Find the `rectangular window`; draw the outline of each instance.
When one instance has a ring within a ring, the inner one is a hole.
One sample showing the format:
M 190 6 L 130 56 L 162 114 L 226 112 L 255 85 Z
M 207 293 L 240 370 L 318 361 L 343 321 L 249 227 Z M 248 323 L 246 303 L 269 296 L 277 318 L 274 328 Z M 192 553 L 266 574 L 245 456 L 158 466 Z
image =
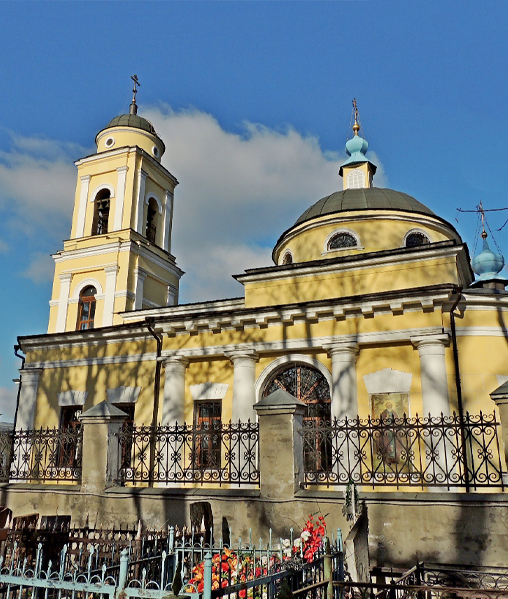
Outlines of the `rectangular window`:
M 194 418 L 195 430 L 195 453 L 194 467 L 200 469 L 220 469 L 221 465 L 221 430 L 222 422 L 221 418 L 222 406 L 221 402 L 200 401 L 195 403 L 195 414 Z
M 61 468 L 73 468 L 77 464 L 80 448 L 76 434 L 81 428 L 81 423 L 79 420 L 82 410 L 82 406 L 66 406 L 61 407 L 60 418 L 60 424 L 59 428 L 61 432 L 61 437 L 58 443 L 58 448 L 56 454 L 56 467 Z

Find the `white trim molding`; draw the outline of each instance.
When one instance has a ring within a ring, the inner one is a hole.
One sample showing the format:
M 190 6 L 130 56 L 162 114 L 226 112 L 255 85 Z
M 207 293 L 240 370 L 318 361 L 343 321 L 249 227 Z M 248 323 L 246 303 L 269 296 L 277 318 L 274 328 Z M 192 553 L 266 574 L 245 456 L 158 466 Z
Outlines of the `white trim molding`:
M 78 406 L 82 406 L 85 404 L 88 393 L 87 391 L 67 390 L 69 391 L 62 392 L 58 394 L 58 407 Z
M 293 363 L 299 363 L 308 365 L 313 367 L 323 374 L 327 381 L 331 392 L 332 388 L 332 377 L 330 371 L 316 358 L 303 354 L 289 354 L 280 357 L 274 360 L 268 365 L 264 369 L 256 380 L 255 387 L 256 401 L 261 400 L 261 395 L 267 382 L 271 376 L 279 370 L 282 370 L 285 365 L 289 365 Z
M 343 228 L 338 228 L 333 231 L 326 237 L 323 250 L 322 255 L 355 249 L 364 249 L 361 245 L 359 236 L 354 230 L 347 228 L 341 227 Z M 328 247 L 329 243 L 333 237 L 342 233 L 347 234 L 352 236 L 356 241 L 356 245 L 341 248 L 329 249 Z
M 85 287 L 90 285 L 95 287 L 96 291 L 95 298 L 100 299 L 96 296 L 103 294 L 102 286 L 96 279 L 92 278 L 87 278 L 77 283 L 70 298 L 79 301 L 80 293 Z
M 90 175 L 85 175 L 80 177 L 81 186 L 79 199 L 77 220 L 76 227 L 75 237 L 80 238 L 84 236 L 84 231 L 86 214 L 86 210 L 89 188 L 90 181 L 91 177 Z
M 381 370 L 362 376 L 369 395 L 387 393 L 405 393 L 409 394 L 411 385 L 412 374 L 407 372 L 399 371 L 390 368 L 386 368 Z
M 106 393 L 107 395 L 107 401 L 112 404 L 117 403 L 136 403 L 138 399 L 141 389 L 141 387 L 134 387 L 120 386 L 115 388 L 107 389 Z
M 201 400 L 223 400 L 229 387 L 229 384 L 219 383 L 214 383 L 209 381 L 201 384 L 190 385 L 191 396 L 194 401 Z
M 114 219 L 113 230 L 122 230 L 122 224 L 124 204 L 125 195 L 126 179 L 128 168 L 127 166 L 117 167 L 117 182 L 118 196 L 115 203 L 115 212 Z
M 110 194 L 110 198 L 114 198 L 115 196 L 115 190 L 113 186 L 104 182 L 96 187 L 90 196 L 90 202 L 94 202 L 99 192 L 105 189 L 109 190 Z
M 56 328 L 56 332 L 62 332 L 66 330 L 67 311 L 72 275 L 71 273 L 63 273 L 59 275 L 60 283 L 60 290 L 57 315 Z
M 150 192 L 148 193 L 147 193 L 145 198 L 145 202 L 148 206 L 150 199 L 154 199 L 156 201 L 158 208 L 159 214 L 162 215 L 162 203 L 161 201 L 155 193 L 151 192 Z
M 403 242 L 401 247 L 407 247 L 406 245 L 407 239 L 410 235 L 415 233 L 420 234 L 426 237 L 429 243 L 432 243 L 432 239 L 429 233 L 421 228 L 416 227 L 418 228 L 413 228 L 407 231 L 405 235 L 404 234 Z

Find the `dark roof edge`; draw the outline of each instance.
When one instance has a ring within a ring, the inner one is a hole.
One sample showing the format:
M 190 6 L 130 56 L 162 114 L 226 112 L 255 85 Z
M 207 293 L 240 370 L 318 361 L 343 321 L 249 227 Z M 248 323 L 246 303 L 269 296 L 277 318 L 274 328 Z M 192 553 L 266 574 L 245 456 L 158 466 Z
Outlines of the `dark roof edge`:
M 294 224 L 283 232 L 279 237 L 272 252 L 272 259 L 275 263 L 275 253 L 279 245 L 288 234 L 294 229 L 306 223 L 324 216 L 330 217 L 337 214 L 349 212 L 359 212 L 374 211 L 378 212 L 390 211 L 401 212 L 409 214 L 418 214 L 432 218 L 437 220 L 448 227 L 461 239 L 462 239 L 455 227 L 445 219 L 435 214 L 430 214 L 426 212 L 415 210 L 405 210 L 398 208 L 355 208 L 357 209 L 340 210 L 333 212 L 310 217 Z
M 313 266 L 317 267 L 322 265 L 339 264 L 357 261 L 371 260 L 378 257 L 393 256 L 408 254 L 415 252 L 421 252 L 430 249 L 437 249 L 445 247 L 453 247 L 464 248 L 467 252 L 467 247 L 465 243 L 459 244 L 454 239 L 427 244 L 411 248 L 404 247 L 352 255 L 301 262 L 283 265 L 273 265 L 273 266 L 248 269 L 244 273 L 232 276 L 237 280 L 249 274 L 257 273 L 261 274 L 278 270 L 291 269 L 296 270 L 306 268 Z

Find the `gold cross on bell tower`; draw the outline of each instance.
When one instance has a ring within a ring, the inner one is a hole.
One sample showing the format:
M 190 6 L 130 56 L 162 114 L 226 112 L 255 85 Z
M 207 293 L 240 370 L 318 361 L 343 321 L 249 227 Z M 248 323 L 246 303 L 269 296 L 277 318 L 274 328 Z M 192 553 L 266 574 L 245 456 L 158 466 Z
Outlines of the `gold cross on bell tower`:
M 137 114 L 136 93 L 137 95 L 138 89 L 136 88 L 140 87 L 140 84 L 138 78 L 136 74 L 130 77 L 133 81 L 133 94 L 132 101 L 130 107 L 130 114 Z
M 357 136 L 360 129 L 361 128 L 359 122 L 359 111 L 358 111 L 356 98 L 354 98 L 352 102 L 353 106 L 354 118 L 354 123 L 353 127 L 354 135 Z

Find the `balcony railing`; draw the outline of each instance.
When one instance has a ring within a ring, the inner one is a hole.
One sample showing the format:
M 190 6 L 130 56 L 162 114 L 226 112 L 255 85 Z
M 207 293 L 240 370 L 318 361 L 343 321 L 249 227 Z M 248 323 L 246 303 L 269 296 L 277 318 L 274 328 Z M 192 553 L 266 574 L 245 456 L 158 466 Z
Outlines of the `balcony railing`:
M 23 430 L 0 432 L 0 482 L 50 482 L 54 483 L 67 482 L 79 482 L 81 478 L 82 458 L 82 430 L 70 428 L 66 430 L 53 429 Z
M 451 416 L 406 417 L 385 419 L 348 419 L 331 422 L 305 421 L 302 431 L 304 451 L 305 483 L 309 485 L 345 485 L 349 483 L 372 486 L 421 487 L 433 486 L 450 488 L 463 487 L 467 490 L 485 487 L 503 487 L 502 466 L 498 435 L 499 424 L 495 414 L 482 414 L 477 415 L 466 414 L 462 420 L 455 413 Z
M 189 425 L 128 427 L 118 433 L 119 453 L 118 482 L 136 484 L 153 483 L 206 484 L 259 485 L 258 453 L 259 441 L 259 424 L 250 422 L 229 423 L 206 426 Z

